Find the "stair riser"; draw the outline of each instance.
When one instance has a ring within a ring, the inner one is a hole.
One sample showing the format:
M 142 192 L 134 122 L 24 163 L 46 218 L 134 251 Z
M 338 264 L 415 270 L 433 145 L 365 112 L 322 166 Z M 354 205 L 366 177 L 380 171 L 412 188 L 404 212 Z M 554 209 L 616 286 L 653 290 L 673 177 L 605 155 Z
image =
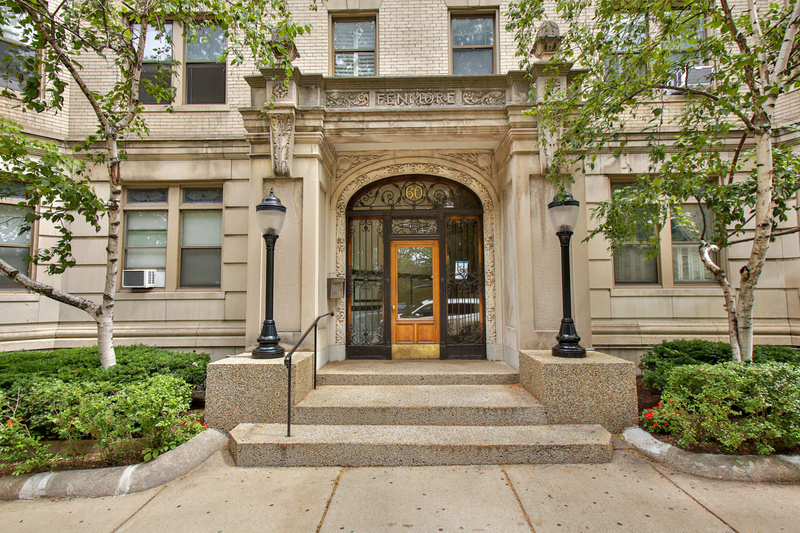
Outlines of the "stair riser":
M 293 420 L 298 424 L 345 425 L 353 424 L 364 425 L 418 425 L 469 426 L 498 426 L 539 425 L 548 424 L 544 409 L 524 408 L 479 408 L 457 407 L 433 407 L 429 406 L 408 408 L 387 407 L 383 408 L 370 408 L 326 407 L 312 408 L 296 406 Z
M 317 386 L 329 385 L 342 386 L 399 385 L 511 385 L 520 383 L 519 374 L 498 374 L 494 375 L 474 374 L 448 374 L 438 375 L 434 374 L 426 375 L 402 374 L 377 375 L 373 374 L 327 374 L 318 373 L 317 380 Z
M 588 464 L 607 463 L 611 461 L 613 447 L 610 442 L 605 444 L 541 445 L 405 445 L 401 444 L 383 445 L 339 443 L 294 444 L 286 443 L 234 444 L 229 446 L 235 462 L 239 467 L 315 467 L 338 466 L 343 467 L 469 465 L 488 464 Z

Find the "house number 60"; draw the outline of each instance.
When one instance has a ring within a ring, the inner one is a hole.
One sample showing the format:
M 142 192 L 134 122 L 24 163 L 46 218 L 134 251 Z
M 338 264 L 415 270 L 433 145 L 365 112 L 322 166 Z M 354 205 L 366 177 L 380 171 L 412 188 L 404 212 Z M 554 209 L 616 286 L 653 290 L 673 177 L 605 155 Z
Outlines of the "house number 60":
M 415 186 L 410 186 L 406 187 L 405 194 L 408 199 L 413 200 L 418 200 L 422 198 L 424 193 L 422 186 L 417 185 Z

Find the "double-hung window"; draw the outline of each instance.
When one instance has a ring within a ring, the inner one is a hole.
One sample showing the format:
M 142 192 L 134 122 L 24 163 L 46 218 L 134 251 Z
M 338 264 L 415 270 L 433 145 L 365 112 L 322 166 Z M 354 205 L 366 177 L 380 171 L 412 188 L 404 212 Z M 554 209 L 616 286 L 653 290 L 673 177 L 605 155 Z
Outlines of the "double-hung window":
M 683 34 L 677 39 L 675 51 L 671 53 L 670 62 L 674 67 L 670 85 L 681 87 L 701 86 L 710 84 L 713 70 L 700 55 L 699 51 L 700 45 L 706 36 L 706 29 L 702 19 L 693 19 L 683 25 Z
M 184 187 L 182 191 L 181 214 L 180 282 L 180 287 L 207 287 L 220 288 L 221 282 L 222 210 L 222 189 L 217 187 Z
M 648 248 L 646 242 L 653 236 L 640 227 L 636 233 L 636 239 L 619 246 L 614 253 L 614 275 L 616 284 L 657 284 L 659 280 L 658 263 L 656 259 L 648 256 Z M 621 183 L 612 185 L 612 195 L 630 184 Z
M 451 19 L 452 69 L 454 75 L 472 75 L 491 74 L 495 73 L 495 15 L 476 15 L 453 15 Z
M 707 239 L 711 236 L 714 219 L 713 212 L 704 205 L 689 204 L 682 206 L 691 223 L 682 225 L 674 219 L 671 224 L 672 256 L 673 270 L 673 279 L 675 283 L 690 282 L 713 282 L 714 278 L 710 271 L 705 267 L 700 258 L 698 251 L 701 239 Z M 716 254 L 712 254 L 712 260 L 717 261 Z
M 30 212 L 29 208 L 17 206 L 17 201 L 23 197 L 22 185 L 18 183 L 0 185 L 4 190 L 3 198 L 0 202 L 0 258 L 24 274 L 29 276 L 30 268 L 29 264 L 25 259 L 30 255 L 31 247 L 31 231 L 23 229 L 26 215 Z M 20 286 L 4 275 L 0 273 L 0 289 L 20 289 Z
M 354 20 L 345 19 L 341 20 L 333 20 L 333 48 L 334 76 L 341 77 L 360 77 L 376 75 L 376 29 L 375 18 Z
M 0 26 L 0 89 L 8 89 L 16 91 L 20 91 L 24 88 L 27 78 L 36 72 L 38 55 L 35 49 L 26 44 L 27 40 L 23 27 L 16 15 L 6 10 L 2 10 L 1 15 L 3 22 Z
M 124 269 L 165 269 L 167 262 L 168 208 L 168 188 L 133 188 L 127 190 L 126 199 L 124 253 Z
M 185 50 L 185 104 L 224 104 L 226 100 L 226 64 L 221 59 L 225 52 L 227 45 L 226 33 L 222 27 L 211 22 L 197 26 L 197 39 L 191 41 L 187 39 Z
M 165 270 L 166 290 L 178 288 L 221 288 L 222 238 L 222 186 L 175 186 L 168 187 L 152 187 L 130 188 L 126 191 L 125 206 L 124 268 Z
M 615 78 L 627 72 L 631 73 L 636 72 L 643 74 L 646 67 L 639 59 L 638 49 L 647 37 L 648 33 L 648 18 L 643 14 L 620 13 L 609 20 L 603 29 L 606 40 L 604 60 L 607 80 Z
M 142 72 L 139 88 L 139 101 L 144 104 L 157 104 L 162 103 L 162 99 L 155 93 L 172 85 L 172 60 L 173 26 L 171 22 L 166 22 L 162 31 L 148 26 L 143 59 Z M 133 31 L 133 38 L 138 40 L 141 29 L 141 24 L 134 24 Z

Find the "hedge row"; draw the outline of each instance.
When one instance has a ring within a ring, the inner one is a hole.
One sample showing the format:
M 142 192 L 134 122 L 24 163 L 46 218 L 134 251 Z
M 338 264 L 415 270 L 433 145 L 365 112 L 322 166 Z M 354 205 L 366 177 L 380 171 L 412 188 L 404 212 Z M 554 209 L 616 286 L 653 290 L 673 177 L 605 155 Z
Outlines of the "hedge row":
M 158 374 L 168 374 L 179 378 L 196 388 L 204 388 L 206 373 L 206 367 L 210 360 L 209 355 L 204 353 L 187 353 L 175 352 L 142 345 L 115 347 L 117 364 L 105 371 L 100 364 L 98 347 L 61 349 L 46 351 L 23 351 L 0 353 L 0 389 L 9 390 L 24 387 L 33 382 L 45 378 L 56 378 L 64 382 L 108 382 L 118 384 L 140 382 Z
M 715 365 L 732 361 L 732 354 L 730 345 L 722 342 L 712 342 L 701 340 L 674 340 L 663 342 L 642 355 L 640 364 L 644 384 L 655 391 L 660 392 L 666 387 L 669 375 L 677 367 L 689 365 L 708 364 Z M 776 362 L 794 365 L 800 365 L 800 352 L 790 347 L 782 346 L 759 345 L 754 347 L 753 354 L 753 361 L 757 363 Z

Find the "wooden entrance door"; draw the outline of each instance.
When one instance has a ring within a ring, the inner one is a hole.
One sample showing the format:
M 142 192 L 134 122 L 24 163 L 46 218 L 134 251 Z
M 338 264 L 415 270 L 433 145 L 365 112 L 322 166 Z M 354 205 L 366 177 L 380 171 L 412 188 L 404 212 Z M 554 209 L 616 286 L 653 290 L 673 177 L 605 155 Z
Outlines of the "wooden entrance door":
M 440 327 L 439 276 L 439 240 L 408 240 L 391 242 L 391 315 L 392 359 L 423 358 L 439 358 Z

